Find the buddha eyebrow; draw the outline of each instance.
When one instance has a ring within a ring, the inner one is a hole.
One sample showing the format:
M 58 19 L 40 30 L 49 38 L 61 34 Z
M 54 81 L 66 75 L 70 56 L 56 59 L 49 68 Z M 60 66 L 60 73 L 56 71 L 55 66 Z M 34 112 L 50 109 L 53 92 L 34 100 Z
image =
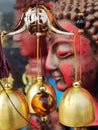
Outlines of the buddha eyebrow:
M 52 44 L 53 44 L 53 47 L 56 43 L 56 45 L 59 44 L 63 44 L 61 43 L 66 44 L 73 43 L 73 40 L 65 39 L 67 40 L 63 39 L 59 39 L 61 40 L 54 40 Z
M 68 36 L 67 38 L 65 35 L 62 35 L 62 34 L 61 35 L 59 34 L 59 36 L 62 36 L 59 39 L 57 39 L 58 38 L 58 35 L 56 36 L 55 35 L 53 36 L 53 33 L 50 33 L 49 31 L 47 37 L 46 37 L 47 42 L 49 45 L 52 45 L 52 44 L 57 44 L 58 41 L 60 43 L 61 42 L 61 43 L 64 42 L 64 43 L 72 43 L 73 42 L 73 39 L 72 38 Z M 57 37 L 57 38 L 56 38 Z
M 54 42 L 56 43 L 52 44 L 52 48 L 56 51 L 57 50 L 59 45 L 61 44 L 72 45 L 68 43 L 70 42 L 65 42 L 67 43 L 63 42 Z M 72 47 L 71 45 L 72 48 L 68 48 L 72 51 L 70 52 L 73 52 L 73 45 Z M 63 49 L 66 48 L 65 45 Z M 68 45 L 68 47 L 69 47 L 69 46 Z M 65 51 L 66 51 L 66 50 L 65 49 Z

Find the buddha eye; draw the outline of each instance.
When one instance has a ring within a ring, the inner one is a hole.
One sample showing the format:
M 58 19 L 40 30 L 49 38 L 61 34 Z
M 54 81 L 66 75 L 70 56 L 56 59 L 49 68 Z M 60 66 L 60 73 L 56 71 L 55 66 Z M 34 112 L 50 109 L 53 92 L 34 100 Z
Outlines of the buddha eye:
M 56 42 L 54 46 L 53 47 L 54 52 L 59 59 L 63 59 L 68 58 L 74 55 L 73 48 L 71 43 L 61 42 Z
M 69 52 L 65 52 L 65 54 L 63 51 L 62 53 L 56 54 L 58 58 L 62 59 L 66 58 L 70 58 L 68 57 L 73 56 L 73 53 Z

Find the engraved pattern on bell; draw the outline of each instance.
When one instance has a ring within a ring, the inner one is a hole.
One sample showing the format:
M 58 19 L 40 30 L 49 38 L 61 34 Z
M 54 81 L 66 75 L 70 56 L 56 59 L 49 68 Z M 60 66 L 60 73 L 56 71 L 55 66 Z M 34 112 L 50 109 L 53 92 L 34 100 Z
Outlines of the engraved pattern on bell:
M 23 118 L 24 116 L 27 120 L 29 117 L 29 110 L 27 101 L 23 94 L 20 91 L 16 90 L 15 90 L 11 88 L 9 89 L 10 88 L 5 88 L 5 90 L 4 92 L 4 90 L 0 92 L 0 130 L 15 130 L 20 128 L 26 125 L 27 123 L 27 121 Z M 8 96 L 10 97 L 10 101 L 8 97 L 7 97 L 6 93 L 8 94 Z M 19 114 L 20 112 L 23 115 L 23 117 Z M 14 106 L 12 104 L 11 101 L 12 101 L 14 105 Z M 17 110 L 14 108 L 15 105 L 15 108 L 16 106 Z M 19 113 L 16 111 L 18 110 L 19 112 Z
M 46 88 L 46 91 L 44 91 L 52 95 L 56 103 L 56 95 L 55 91 L 51 85 L 47 82 L 46 81 L 42 81 L 42 79 L 37 79 L 40 80 L 30 86 L 26 94 L 27 99 L 29 107 L 30 114 L 31 113 L 35 113 L 31 105 L 31 101 L 35 94 L 36 94 L 40 92 L 40 87 L 42 87 L 42 86 Z
M 53 96 L 48 93 L 44 92 L 39 92 L 41 93 L 37 93 L 32 99 L 31 103 L 32 107 L 35 112 L 36 113 L 42 115 L 46 115 L 53 111 L 56 107 L 56 103 L 53 97 L 51 97 Z
M 24 17 L 25 22 L 27 25 L 27 27 L 30 33 L 32 34 L 38 32 L 42 33 L 43 32 L 47 32 L 48 28 L 49 28 L 50 20 L 47 13 L 45 9 L 47 8 L 45 8 L 41 5 L 37 5 L 39 6 L 36 6 L 28 10 L 25 14 L 25 19 Z
M 62 96 L 60 101 L 59 110 L 59 119 L 61 123 L 62 124 L 68 126 L 75 127 L 79 127 L 86 126 L 91 123 L 95 120 L 95 112 L 94 108 L 93 99 L 91 95 L 88 91 L 81 87 L 80 88 L 80 84 L 75 83 L 75 84 L 72 85 L 76 87 L 72 87 L 66 90 Z

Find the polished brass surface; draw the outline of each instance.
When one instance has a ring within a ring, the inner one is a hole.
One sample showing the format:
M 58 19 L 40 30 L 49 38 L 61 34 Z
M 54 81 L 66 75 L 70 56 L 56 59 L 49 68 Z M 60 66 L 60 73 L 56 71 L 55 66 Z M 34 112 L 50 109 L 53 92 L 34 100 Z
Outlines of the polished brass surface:
M 31 105 L 35 113 L 36 113 L 43 116 L 47 115 L 53 111 L 54 109 L 55 111 L 56 106 L 56 102 L 53 96 L 50 94 L 46 92 L 40 92 L 35 95 L 34 96 L 31 101 Z
M 28 122 L 24 119 L 28 119 L 29 117 L 29 110 L 26 98 L 24 96 L 20 91 L 12 89 L 13 88 L 5 88 L 5 92 L 3 89 L 0 93 L 0 130 L 15 130 L 20 128 L 26 125 L 27 123 Z M 11 102 L 12 100 L 12 104 Z
M 46 92 L 52 95 L 55 101 L 56 101 L 56 96 L 55 92 L 53 88 L 48 82 L 42 81 L 42 77 L 37 77 L 37 82 L 31 85 L 28 90 L 26 96 L 28 101 L 29 109 L 30 113 L 35 113 L 33 109 L 32 110 L 31 101 L 35 94 L 39 93 L 40 91 L 40 87 L 42 87 L 42 86 L 46 88 Z
M 81 87 L 80 86 L 79 82 L 77 82 L 72 85 L 74 86 L 70 88 L 65 91 L 61 98 L 59 108 L 59 117 L 60 123 L 67 126 L 76 127 L 81 127 L 86 126 L 91 123 L 95 120 L 95 113 L 93 101 L 92 97 L 88 91 Z

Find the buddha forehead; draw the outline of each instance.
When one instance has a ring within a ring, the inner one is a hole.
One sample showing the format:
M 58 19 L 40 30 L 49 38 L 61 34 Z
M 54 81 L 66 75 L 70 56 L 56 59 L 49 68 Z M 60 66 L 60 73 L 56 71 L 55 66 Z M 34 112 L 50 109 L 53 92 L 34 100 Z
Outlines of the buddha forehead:
M 60 42 L 61 41 L 69 42 L 73 42 L 75 35 L 80 35 L 78 33 L 78 29 L 71 21 L 67 20 L 63 19 L 65 20 L 60 20 L 56 21 L 57 23 L 57 24 L 56 28 L 60 31 L 62 31 L 62 33 L 61 35 L 58 31 L 57 33 L 52 31 L 53 30 L 49 30 L 47 33 L 46 38 L 48 44 L 51 44 L 56 41 Z M 72 35 L 70 35 L 70 32 L 74 34 Z M 66 33 L 67 31 L 67 35 Z
M 62 41 L 70 43 L 73 42 L 74 36 L 67 35 L 56 33 L 52 31 L 48 31 L 46 37 L 47 45 L 51 45 L 56 43 L 57 42 L 64 42 Z

